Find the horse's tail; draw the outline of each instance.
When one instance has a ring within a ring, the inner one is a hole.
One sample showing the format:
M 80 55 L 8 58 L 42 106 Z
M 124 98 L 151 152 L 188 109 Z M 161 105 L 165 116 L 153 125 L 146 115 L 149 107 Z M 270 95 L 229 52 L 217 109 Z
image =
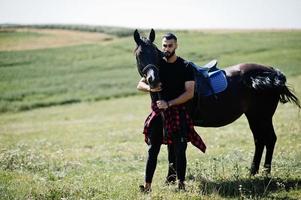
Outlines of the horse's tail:
M 246 86 L 254 90 L 259 91 L 264 91 L 268 90 L 270 91 L 274 91 L 279 94 L 280 101 L 281 103 L 285 103 L 289 102 L 293 103 L 299 107 L 301 109 L 300 101 L 290 88 L 286 85 L 286 78 L 285 76 L 280 70 L 272 68 L 267 68 L 267 70 L 251 71 L 244 76 L 243 81 Z

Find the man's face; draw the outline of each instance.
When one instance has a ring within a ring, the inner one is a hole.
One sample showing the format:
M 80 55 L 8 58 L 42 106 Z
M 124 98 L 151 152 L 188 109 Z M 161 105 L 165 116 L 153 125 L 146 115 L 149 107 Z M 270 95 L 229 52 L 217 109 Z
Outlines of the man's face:
M 162 50 L 164 54 L 164 55 L 167 59 L 171 57 L 175 54 L 175 51 L 177 47 L 177 43 L 174 39 L 168 40 L 165 38 L 163 38 L 162 43 Z

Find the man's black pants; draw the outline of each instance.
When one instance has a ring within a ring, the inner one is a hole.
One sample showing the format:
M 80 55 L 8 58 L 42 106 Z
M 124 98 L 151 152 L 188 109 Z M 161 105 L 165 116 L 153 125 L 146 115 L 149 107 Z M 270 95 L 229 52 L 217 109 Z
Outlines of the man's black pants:
M 167 177 L 167 181 L 175 181 L 175 177 L 177 176 L 180 182 L 185 180 L 185 178 L 187 161 L 186 158 L 187 141 L 184 133 L 180 132 L 171 134 L 172 138 L 172 144 L 168 144 L 168 151 L 169 169 Z M 148 153 L 148 157 L 146 165 L 146 169 L 145 182 L 151 183 L 156 168 L 157 162 L 157 158 L 160 151 L 161 144 L 163 139 L 163 125 L 162 121 L 161 116 L 157 116 L 152 122 L 151 127 L 151 132 L 149 135 L 150 143 Z

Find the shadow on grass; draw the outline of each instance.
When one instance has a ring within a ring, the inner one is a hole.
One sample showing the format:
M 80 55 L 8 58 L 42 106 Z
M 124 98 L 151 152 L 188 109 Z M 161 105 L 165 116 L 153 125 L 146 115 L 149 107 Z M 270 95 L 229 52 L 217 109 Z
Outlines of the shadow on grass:
M 301 179 L 298 178 L 294 179 L 287 179 L 275 178 L 262 177 L 258 178 L 241 179 L 235 180 L 225 180 L 209 181 L 204 179 L 200 180 L 200 189 L 202 194 L 207 195 L 214 193 L 216 193 L 223 197 L 248 197 L 246 198 L 253 197 L 251 198 L 265 197 L 269 194 L 273 192 L 284 192 L 292 190 L 292 189 L 297 190 L 301 189 Z M 287 197 L 284 198 L 287 199 Z

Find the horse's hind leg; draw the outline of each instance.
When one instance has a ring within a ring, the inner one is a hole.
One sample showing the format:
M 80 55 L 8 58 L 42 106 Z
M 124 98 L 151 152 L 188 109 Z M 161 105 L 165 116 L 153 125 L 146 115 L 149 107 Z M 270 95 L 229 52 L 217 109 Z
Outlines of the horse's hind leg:
M 251 172 L 250 170 L 251 175 L 255 175 L 258 172 L 261 159 L 264 148 L 265 146 L 266 148 L 266 156 L 264 165 L 266 173 L 270 173 L 271 167 L 272 158 L 275 144 L 276 142 L 276 137 L 273 126 L 272 121 L 272 116 L 268 117 L 267 116 L 265 117 L 261 115 L 254 115 L 246 113 L 247 118 L 249 122 L 249 124 L 253 134 L 255 145 L 255 151 L 254 156 L 251 167 Z
M 266 154 L 264 166 L 265 170 L 265 172 L 269 174 L 271 171 L 271 166 L 274 149 L 277 138 L 275 133 L 272 121 L 272 119 L 266 123 L 267 129 L 266 136 L 266 140 L 265 144 L 266 148 Z

